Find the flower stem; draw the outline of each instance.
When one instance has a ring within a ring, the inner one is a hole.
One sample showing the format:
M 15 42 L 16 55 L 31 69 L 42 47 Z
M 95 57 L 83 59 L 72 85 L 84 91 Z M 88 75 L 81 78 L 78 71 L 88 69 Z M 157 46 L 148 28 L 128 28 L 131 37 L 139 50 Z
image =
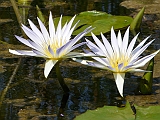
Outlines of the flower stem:
M 64 92 L 65 93 L 69 93 L 69 91 L 70 91 L 68 87 L 64 81 L 63 77 L 61 76 L 60 67 L 59 66 L 60 62 L 57 62 L 55 66 L 56 70 L 56 74 L 59 82 Z

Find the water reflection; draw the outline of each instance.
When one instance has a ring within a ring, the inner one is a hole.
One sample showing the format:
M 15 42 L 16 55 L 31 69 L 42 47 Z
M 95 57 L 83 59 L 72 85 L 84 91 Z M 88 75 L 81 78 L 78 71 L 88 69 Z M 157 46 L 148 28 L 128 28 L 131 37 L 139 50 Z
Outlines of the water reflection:
M 10 118 L 21 119 L 29 119 L 33 118 L 42 119 L 40 118 L 49 119 L 57 119 L 61 118 L 71 120 L 77 115 L 84 112 L 88 109 L 94 109 L 98 107 L 102 107 L 104 105 L 116 105 L 116 98 L 118 94 L 115 84 L 115 82 L 110 79 L 111 74 L 104 71 L 97 73 L 97 69 L 92 68 L 90 67 L 82 66 L 74 62 L 70 61 L 65 61 L 61 64 L 61 68 L 63 72 L 63 75 L 71 91 L 69 95 L 63 95 L 63 91 L 60 86 L 55 74 L 54 69 L 48 80 L 45 80 L 43 76 L 43 69 L 38 67 L 37 68 L 37 64 L 41 66 L 41 63 L 43 63 L 43 60 L 32 58 L 25 58 L 15 77 L 15 78 L 8 91 L 1 110 L 1 119 L 8 120 L 14 120 Z M 12 69 L 9 66 L 8 69 Z M 57 116 L 60 115 L 62 116 Z

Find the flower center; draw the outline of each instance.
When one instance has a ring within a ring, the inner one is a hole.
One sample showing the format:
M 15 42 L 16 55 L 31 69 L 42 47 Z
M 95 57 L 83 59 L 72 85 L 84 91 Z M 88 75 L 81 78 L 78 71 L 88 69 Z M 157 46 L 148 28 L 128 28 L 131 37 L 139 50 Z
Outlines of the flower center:
M 56 52 L 57 50 L 57 49 L 61 47 L 62 46 L 63 46 L 62 40 L 60 40 L 56 39 L 56 41 L 54 38 L 53 42 L 51 42 L 49 43 L 50 47 L 50 49 L 53 51 L 49 51 L 48 46 L 49 48 L 49 46 L 45 44 L 45 54 L 49 57 L 47 58 L 55 59 L 59 59 L 62 55 L 63 57 L 63 54 L 59 55 L 58 56 Z M 53 52 L 53 53 L 52 54 L 52 52 Z
M 124 72 L 123 69 L 124 67 L 128 65 L 129 61 L 129 57 L 124 55 L 122 55 L 118 57 L 117 56 L 113 56 L 112 60 L 111 58 L 110 61 L 111 67 L 114 68 L 115 72 Z

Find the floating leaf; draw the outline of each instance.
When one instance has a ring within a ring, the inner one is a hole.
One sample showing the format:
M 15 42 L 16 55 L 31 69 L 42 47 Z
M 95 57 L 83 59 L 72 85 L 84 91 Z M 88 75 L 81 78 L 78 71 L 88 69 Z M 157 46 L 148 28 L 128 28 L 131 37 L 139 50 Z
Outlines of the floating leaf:
M 159 120 L 160 119 L 160 115 L 159 110 L 160 112 L 160 106 L 155 106 L 143 107 L 135 106 L 135 107 L 137 111 L 136 116 L 136 120 Z
M 75 120 L 107 120 L 105 119 L 110 120 L 135 120 L 135 115 L 134 117 L 133 112 L 130 106 L 129 102 L 127 102 L 126 106 L 121 108 L 114 106 L 105 106 L 101 108 L 97 108 L 96 110 L 89 110 L 86 112 L 76 117 Z
M 86 12 L 81 12 L 81 13 L 76 16 L 78 17 L 76 17 L 74 22 L 77 22 L 79 19 L 80 21 L 77 26 L 75 32 L 74 30 L 73 35 L 77 35 L 78 34 L 84 30 L 89 26 L 95 27 L 95 29 L 91 31 L 96 35 L 100 35 L 101 32 L 104 33 L 110 32 L 112 26 L 115 28 L 113 29 L 117 29 L 117 30 L 125 28 L 128 26 L 129 26 L 133 19 L 131 17 L 125 16 L 114 16 L 110 14 L 104 13 L 106 12 L 92 11 L 84 11 Z M 69 16 L 63 16 L 62 22 L 63 24 L 71 19 L 71 17 Z M 55 24 L 58 24 L 59 18 L 55 18 L 54 20 Z M 88 36 L 92 35 L 90 34 L 90 33 L 86 35 Z

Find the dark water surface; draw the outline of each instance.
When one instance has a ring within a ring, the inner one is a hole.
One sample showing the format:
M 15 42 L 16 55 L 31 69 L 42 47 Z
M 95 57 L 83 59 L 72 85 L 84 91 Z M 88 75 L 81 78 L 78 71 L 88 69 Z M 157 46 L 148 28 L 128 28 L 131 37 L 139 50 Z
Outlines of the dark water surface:
M 22 60 L 20 65 L 8 90 L 2 105 L 0 109 L 0 120 L 26 120 L 30 119 L 37 120 L 59 120 L 57 119 L 71 120 L 77 115 L 84 112 L 89 109 L 93 109 L 107 105 L 119 105 L 124 102 L 120 99 L 112 74 L 106 71 L 82 65 L 81 65 L 70 60 L 63 61 L 61 65 L 61 70 L 67 84 L 70 90 L 69 95 L 64 95 L 62 90 L 57 80 L 54 68 L 53 68 L 52 72 L 47 79 L 44 78 L 43 71 L 44 60 L 39 58 L 31 57 L 26 57 L 21 59 Z M 50 9 L 55 17 L 61 14 L 66 15 L 73 15 L 83 11 L 90 10 L 95 10 L 104 11 L 111 14 L 116 15 L 127 15 L 128 11 L 122 7 L 118 6 L 121 0 L 65 0 L 67 1 L 59 0 L 52 0 L 55 5 L 52 4 L 51 0 L 47 0 L 45 1 L 42 0 L 38 1 L 33 1 L 30 7 L 25 7 L 28 11 L 28 14 L 24 14 L 24 18 L 30 19 L 36 23 L 36 11 L 34 6 L 37 4 L 41 7 L 43 12 L 48 16 Z M 0 19 L 12 19 L 13 21 L 6 24 L 0 24 L 0 39 L 3 41 L 14 44 L 19 44 L 13 35 L 21 35 L 20 27 L 19 27 L 12 7 L 8 6 L 0 6 Z M 19 58 L 8 58 L 2 56 L 0 59 L 2 66 L 5 70 L 0 73 L 0 91 L 1 93 L 6 86 L 12 75 L 14 70 L 17 65 Z M 126 79 L 133 78 L 126 84 L 128 84 L 125 88 L 125 95 L 130 94 L 134 94 L 134 85 L 137 86 L 137 83 L 131 81 L 136 81 L 137 76 L 130 76 L 130 74 L 127 74 Z M 24 23 L 27 25 L 28 24 L 26 19 L 24 19 Z M 0 0 L 1 4 L 5 0 Z M 22 10 L 22 13 L 27 13 L 27 12 Z

